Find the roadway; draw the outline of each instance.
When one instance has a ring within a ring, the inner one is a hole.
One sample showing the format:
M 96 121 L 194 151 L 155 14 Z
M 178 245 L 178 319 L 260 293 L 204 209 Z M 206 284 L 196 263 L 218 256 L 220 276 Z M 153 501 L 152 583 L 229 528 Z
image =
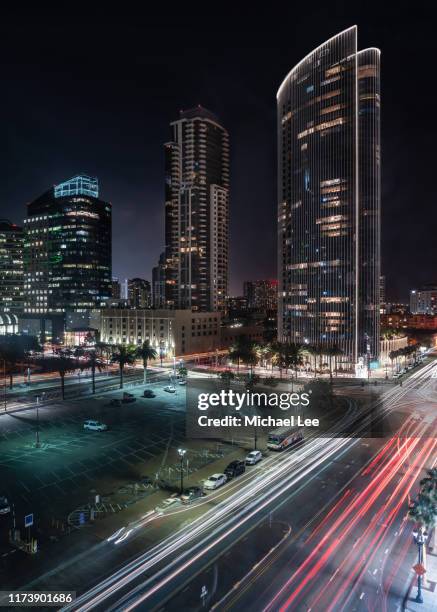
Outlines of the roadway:
M 355 438 L 326 437 L 309 440 L 299 449 L 266 458 L 258 468 L 224 487 L 228 489 L 226 496 L 217 495 L 215 504 L 196 518 L 185 521 L 182 527 L 95 585 L 65 610 L 198 609 L 215 606 L 219 609 L 289 610 L 314 609 L 390 609 L 402 597 L 406 567 L 410 561 L 411 527 L 405 520 L 407 502 L 423 470 L 435 460 L 437 437 L 433 400 L 436 366 L 432 362 L 414 373 L 403 385 L 386 391 L 379 403 L 380 414 L 396 413 L 402 424 L 400 430 L 385 438 L 365 439 L 358 436 L 368 428 L 367 417 L 361 417 Z M 146 516 L 132 530 L 146 530 L 163 517 Z M 125 541 L 108 541 L 106 546 L 124 545 L 132 535 L 128 532 Z M 184 509 L 174 512 L 183 515 Z

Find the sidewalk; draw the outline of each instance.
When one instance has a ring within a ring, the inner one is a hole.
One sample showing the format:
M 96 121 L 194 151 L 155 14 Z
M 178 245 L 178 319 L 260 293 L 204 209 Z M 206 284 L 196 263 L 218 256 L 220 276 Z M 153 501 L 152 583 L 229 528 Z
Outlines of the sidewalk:
M 407 591 L 402 608 L 405 612 L 437 612 L 437 547 L 432 548 L 433 537 L 430 537 L 430 543 L 426 548 L 426 554 L 425 561 L 426 573 L 422 582 L 422 590 L 423 604 L 414 602 L 417 592 L 417 576 L 413 576 Z

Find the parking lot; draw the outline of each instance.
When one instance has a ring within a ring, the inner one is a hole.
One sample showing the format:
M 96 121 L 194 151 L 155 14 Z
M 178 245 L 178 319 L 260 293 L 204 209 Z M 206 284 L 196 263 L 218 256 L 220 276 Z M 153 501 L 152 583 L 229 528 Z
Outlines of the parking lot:
M 69 512 L 93 498 L 95 494 L 106 495 L 119 487 L 148 473 L 147 468 L 159 469 L 164 455 L 181 445 L 185 435 L 185 390 L 179 387 L 176 394 L 169 394 L 163 391 L 163 382 L 147 386 L 157 393 L 154 399 L 141 398 L 143 386 L 133 391 L 137 399 L 134 403 L 124 404 L 120 407 L 109 406 L 110 399 L 122 397 L 121 391 L 51 405 L 39 408 L 39 428 L 40 448 L 36 448 L 37 415 L 35 410 L 0 416 L 0 469 L 1 473 L 0 494 L 5 494 L 14 505 L 18 525 L 25 514 L 33 512 L 38 523 L 42 526 L 54 518 L 64 520 Z M 88 419 L 95 419 L 108 425 L 108 430 L 103 432 L 85 431 L 82 424 Z M 1 538 L 3 542 L 12 517 L 2 517 L 0 524 Z

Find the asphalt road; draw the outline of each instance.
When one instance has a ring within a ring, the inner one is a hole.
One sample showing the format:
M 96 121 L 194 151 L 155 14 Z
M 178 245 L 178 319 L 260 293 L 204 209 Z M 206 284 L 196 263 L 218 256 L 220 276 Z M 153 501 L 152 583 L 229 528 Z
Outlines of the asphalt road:
M 364 439 L 327 438 L 308 441 L 299 449 L 266 459 L 254 477 L 231 484 L 235 490 L 200 518 L 185 525 L 178 531 L 98 584 L 68 609 L 130 610 L 179 609 L 195 610 L 216 605 L 218 609 L 332 609 L 380 609 L 381 598 L 390 606 L 401 598 L 403 573 L 409 562 L 411 527 L 404 521 L 408 500 L 423 469 L 436 459 L 435 405 L 431 402 L 435 392 L 435 366 L 431 364 L 417 372 L 403 386 L 387 391 L 380 411 L 395 411 L 402 428 L 401 435 L 392 435 L 388 438 Z M 271 546 L 270 558 L 265 551 L 266 544 Z M 399 544 L 404 553 L 402 558 L 397 548 Z

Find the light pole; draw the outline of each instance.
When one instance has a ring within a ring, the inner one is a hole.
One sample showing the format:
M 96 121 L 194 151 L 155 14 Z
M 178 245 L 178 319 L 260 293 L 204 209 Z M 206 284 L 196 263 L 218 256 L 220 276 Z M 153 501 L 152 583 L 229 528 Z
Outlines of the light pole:
M 178 452 L 180 459 L 180 493 L 182 496 L 183 490 L 183 460 L 186 453 L 186 449 L 178 448 Z
M 6 362 L 4 358 L 3 361 L 3 367 L 4 387 L 4 411 L 7 411 L 7 397 L 6 374 Z
M 418 546 L 418 564 L 419 566 L 423 565 L 423 546 L 427 539 L 427 534 L 425 534 L 422 527 L 417 531 L 413 531 L 413 536 L 415 541 Z M 417 572 L 418 576 L 417 585 L 417 594 L 415 600 L 416 603 L 423 603 L 422 590 L 422 572 L 419 570 L 423 569 L 419 567 Z
M 36 438 L 36 442 L 35 444 L 36 448 L 40 448 L 39 428 L 39 396 L 37 396 L 36 410 L 37 420 Z

